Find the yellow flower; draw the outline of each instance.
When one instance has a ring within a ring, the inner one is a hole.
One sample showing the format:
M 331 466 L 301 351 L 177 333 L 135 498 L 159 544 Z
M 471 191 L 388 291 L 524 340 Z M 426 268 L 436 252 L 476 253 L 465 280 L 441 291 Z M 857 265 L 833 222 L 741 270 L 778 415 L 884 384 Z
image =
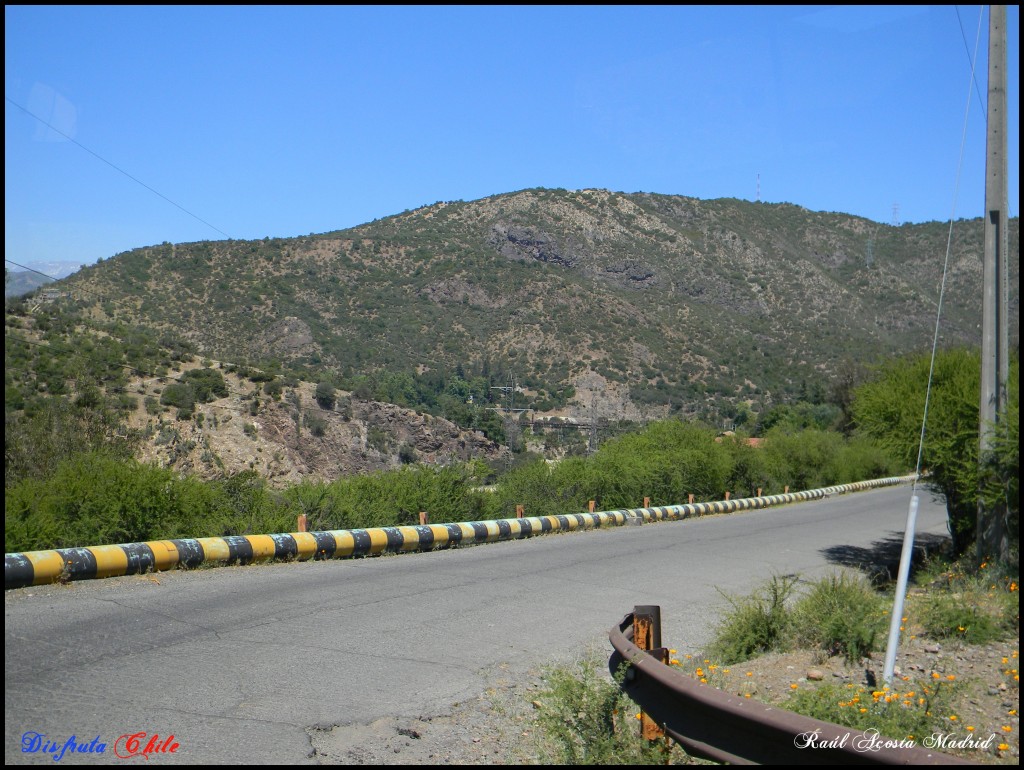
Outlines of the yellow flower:
M 972 732 L 976 729 L 972 726 L 966 726 L 965 729 L 970 732 Z
M 1009 749 L 1009 745 L 1005 743 L 1000 743 L 997 748 L 1001 751 L 1006 751 Z
M 679 665 L 679 661 L 678 660 L 673 658 L 669 660 L 670 665 Z
M 957 721 L 958 719 L 959 718 L 955 715 L 952 715 L 949 717 L 950 721 Z
M 677 650 L 673 649 L 671 649 L 670 648 L 669 653 L 673 655 L 677 654 Z
M 751 677 L 753 676 L 753 672 L 748 671 L 747 673 L 746 671 L 746 675 L 747 677 Z
M 946 676 L 946 679 L 950 681 L 954 681 L 956 677 L 956 676 L 951 674 Z
M 1001 730 L 1008 733 L 1013 731 L 1011 726 L 1003 725 L 1002 727 L 1001 725 Z
M 790 689 L 794 690 L 797 689 L 798 689 L 798 685 L 796 683 L 792 683 L 791 685 L 790 683 Z
M 940 679 L 940 675 L 936 672 L 933 671 L 931 675 L 932 678 L 935 679 Z
M 635 714 L 635 718 L 639 720 L 640 718 L 641 720 L 642 716 L 640 713 L 636 713 L 638 714 Z
M 865 713 L 867 712 L 867 708 L 861 707 L 859 710 L 860 713 Z
M 697 668 L 695 672 L 696 676 L 701 677 L 705 676 L 702 668 Z
M 750 698 L 752 697 L 750 693 L 746 693 L 745 692 L 744 697 L 749 699 Z
M 701 683 L 707 683 L 707 679 L 702 677 L 700 680 Z

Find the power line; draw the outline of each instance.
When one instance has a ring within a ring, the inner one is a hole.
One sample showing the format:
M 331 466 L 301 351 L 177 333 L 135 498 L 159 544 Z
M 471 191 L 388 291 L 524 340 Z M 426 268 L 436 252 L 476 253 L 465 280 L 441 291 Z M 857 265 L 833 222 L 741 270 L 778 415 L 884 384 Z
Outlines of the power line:
M 44 120 L 10 98 L 5 95 L 5 100 L 74 144 L 117 171 L 198 221 L 231 240 L 231 236 L 169 198 L 98 154 Z
M 24 270 L 32 272 L 49 279 L 54 282 L 62 280 L 35 269 L 6 258 L 5 262 L 9 263 Z M 92 290 L 81 285 L 75 285 L 73 290 L 84 292 L 93 295 L 101 300 L 105 299 L 104 295 L 98 292 Z
M 985 101 L 980 90 L 980 87 L 977 81 L 975 72 L 975 57 L 971 54 L 964 30 L 963 25 L 958 6 L 954 6 L 960 28 L 961 34 L 971 70 L 973 82 L 983 111 L 986 110 Z M 983 10 L 979 10 L 979 36 L 980 38 L 981 23 L 983 14 Z

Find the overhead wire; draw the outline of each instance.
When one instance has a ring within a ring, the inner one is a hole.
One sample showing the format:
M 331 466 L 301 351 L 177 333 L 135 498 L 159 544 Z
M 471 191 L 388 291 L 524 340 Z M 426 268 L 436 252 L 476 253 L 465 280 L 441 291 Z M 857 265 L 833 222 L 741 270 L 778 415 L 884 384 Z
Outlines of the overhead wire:
M 19 109 L 104 163 L 191 217 L 231 240 L 232 237 L 219 228 L 190 211 L 105 158 L 76 140 L 47 121 L 5 95 L 5 100 L 10 104 Z
M 971 85 L 976 86 L 976 72 L 977 52 L 980 45 L 983 11 L 979 15 L 978 28 L 976 37 L 975 54 L 971 59 L 970 78 L 964 114 L 960 150 L 956 170 L 946 250 L 941 278 L 929 367 L 911 498 L 908 513 L 900 562 L 883 672 L 885 683 L 891 683 L 895 669 L 895 661 L 899 640 L 905 596 L 906 585 L 909 573 L 918 505 L 917 489 L 920 480 L 927 423 L 936 360 L 943 303 L 952 248 L 954 225 L 965 152 L 971 101 Z

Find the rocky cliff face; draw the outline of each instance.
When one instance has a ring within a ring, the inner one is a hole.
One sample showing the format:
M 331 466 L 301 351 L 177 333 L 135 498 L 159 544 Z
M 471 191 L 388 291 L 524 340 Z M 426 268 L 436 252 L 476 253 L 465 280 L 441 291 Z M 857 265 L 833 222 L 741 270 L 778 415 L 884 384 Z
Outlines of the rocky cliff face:
M 229 374 L 230 396 L 195 407 L 196 415 L 192 420 L 177 420 L 173 409 L 152 416 L 141 407 L 132 415 L 131 425 L 145 434 L 138 458 L 209 479 L 253 469 L 281 488 L 305 480 L 328 482 L 340 477 L 395 468 L 409 461 L 442 466 L 477 459 L 493 463 L 505 461 L 508 450 L 475 431 L 466 431 L 447 420 L 384 403 L 360 400 L 339 391 L 337 404 L 331 409 L 321 408 L 314 399 L 314 384 L 304 382 L 286 390 L 278 401 L 262 397 L 254 410 L 255 400 L 238 395 L 253 387 Z M 157 398 L 163 384 L 156 380 L 135 382 L 134 391 Z

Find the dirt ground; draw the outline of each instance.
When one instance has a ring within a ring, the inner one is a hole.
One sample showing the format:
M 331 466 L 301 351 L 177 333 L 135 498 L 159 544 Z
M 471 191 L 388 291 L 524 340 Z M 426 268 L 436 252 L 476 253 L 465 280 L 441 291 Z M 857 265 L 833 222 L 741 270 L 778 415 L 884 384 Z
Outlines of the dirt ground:
M 542 764 L 533 702 L 545 687 L 541 670 L 518 673 L 498 670 L 490 677 L 491 685 L 475 699 L 454 705 L 447 713 L 383 719 L 367 725 L 327 726 L 310 730 L 312 757 L 326 764 Z M 955 683 L 957 695 L 948 733 L 956 738 L 971 736 L 979 743 L 992 736 L 989 749 L 946 750 L 951 754 L 985 764 L 1019 764 L 1019 693 L 1017 680 L 1018 648 L 1017 640 L 973 646 L 944 644 L 914 639 L 905 643 L 897 660 L 897 676 L 912 682 L 934 681 L 936 675 L 944 682 Z M 794 688 L 817 687 L 830 681 L 865 685 L 882 680 L 882 655 L 853 667 L 836 658 L 825 660 L 812 651 L 768 655 L 731 667 L 716 667 L 712 684 L 731 693 L 777 704 L 787 698 Z M 678 654 L 679 665 L 689 674 L 709 666 L 703 660 Z

